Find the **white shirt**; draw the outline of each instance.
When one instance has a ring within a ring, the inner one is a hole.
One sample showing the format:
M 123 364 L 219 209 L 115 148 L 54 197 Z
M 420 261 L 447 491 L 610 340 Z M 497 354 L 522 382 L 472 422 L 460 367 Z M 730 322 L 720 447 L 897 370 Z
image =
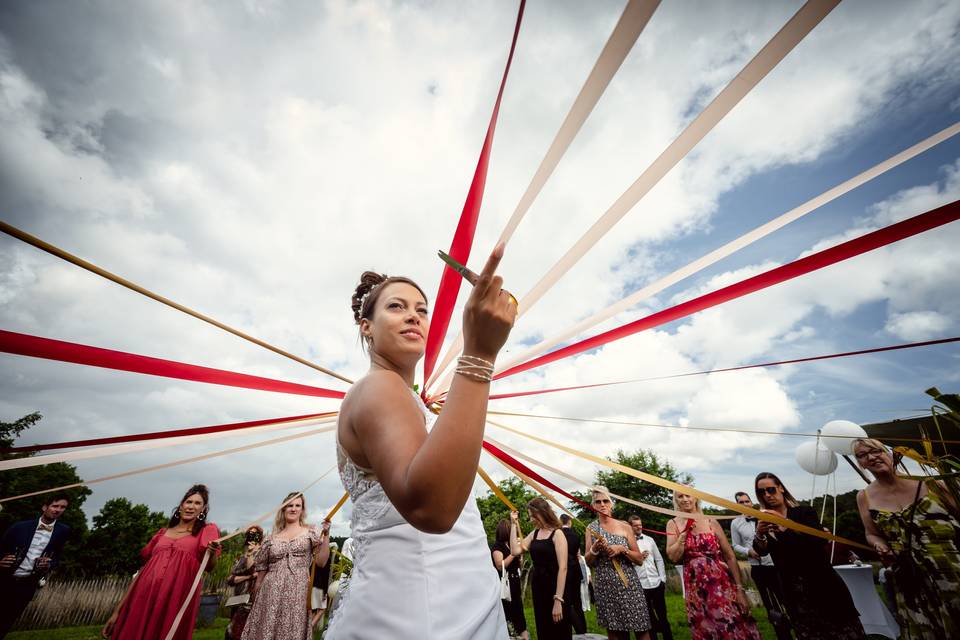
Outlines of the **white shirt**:
M 753 542 L 756 530 L 756 523 L 748 520 L 742 515 L 732 520 L 731 525 L 731 543 L 734 551 L 747 559 L 750 565 L 774 566 L 774 562 L 769 554 L 762 556 L 759 561 L 750 555 L 749 551 L 753 550 Z
M 29 576 L 33 573 L 35 562 L 41 555 L 48 545 L 52 535 L 52 531 L 40 530 L 40 524 L 51 527 L 55 527 L 55 522 L 48 525 L 40 520 L 24 559 L 14 573 L 14 576 L 21 577 Z
M 666 582 L 665 568 L 663 560 L 659 550 L 652 538 L 641 534 L 637 539 L 638 550 L 642 552 L 649 552 L 642 564 L 633 565 L 643 589 L 653 589 Z

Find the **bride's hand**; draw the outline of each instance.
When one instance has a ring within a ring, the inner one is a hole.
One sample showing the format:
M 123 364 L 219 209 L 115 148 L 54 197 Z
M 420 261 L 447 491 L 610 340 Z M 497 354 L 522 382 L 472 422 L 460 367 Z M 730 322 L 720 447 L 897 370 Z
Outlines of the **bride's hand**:
M 475 284 L 465 307 L 463 317 L 464 345 L 464 354 L 476 356 L 492 362 L 506 341 L 517 315 L 517 307 L 511 295 L 502 289 L 503 279 L 495 273 L 504 252 L 504 246 L 501 242 L 495 247 Z

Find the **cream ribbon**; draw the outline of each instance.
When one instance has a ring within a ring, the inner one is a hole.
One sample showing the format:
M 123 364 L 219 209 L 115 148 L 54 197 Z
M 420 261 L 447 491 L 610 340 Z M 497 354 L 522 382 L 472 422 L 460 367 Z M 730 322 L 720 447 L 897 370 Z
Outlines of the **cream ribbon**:
M 613 493 L 608 494 L 616 499 L 650 511 L 667 515 L 698 520 L 717 519 L 732 519 L 739 516 L 709 515 L 683 512 L 638 501 Z M 595 485 L 576 477 L 520 452 L 502 443 L 491 437 L 485 436 L 486 440 L 515 457 L 524 460 L 592 490 Z M 494 422 L 488 421 L 488 423 L 501 428 L 509 428 Z
M 527 311 L 608 232 L 675 166 L 781 61 L 838 5 L 840 0 L 808 0 L 711 102 L 647 168 L 638 178 L 519 302 L 518 317 Z M 444 383 L 440 388 L 445 390 L 453 374 L 451 370 L 443 379 Z
M 154 449 L 185 445 L 203 441 L 243 435 L 252 435 L 260 433 L 318 424 L 327 424 L 336 420 L 336 416 L 321 418 L 306 418 L 281 422 L 250 428 L 204 434 L 199 434 L 131 443 L 87 448 L 69 452 L 11 459 L 0 461 L 0 471 L 78 460 L 97 458 L 129 453 L 134 453 Z
M 279 437 L 251 444 L 205 454 L 162 464 L 139 468 L 103 477 L 53 488 L 41 490 L 10 497 L 0 498 L 0 503 L 94 484 L 173 467 L 181 465 L 205 460 L 240 452 L 329 432 L 334 430 L 337 426 L 331 426 L 305 432 Z
M 548 180 L 601 97 L 660 3 L 660 0 L 630 0 L 623 12 L 594 66 L 524 193 L 501 234 L 498 242 L 507 242 Z M 441 362 L 425 385 L 427 390 L 453 360 L 455 354 L 462 350 L 462 332 L 446 352 Z
M 502 424 L 494 425 L 526 438 L 632 476 L 673 491 L 681 492 L 741 514 L 769 522 L 789 529 L 818 537 L 828 541 L 837 541 L 852 547 L 871 550 L 868 546 L 793 521 L 770 512 L 757 510 L 683 484 L 663 479 L 648 473 L 637 470 L 541 437 L 524 432 Z
M 948 139 L 960 132 L 960 123 L 956 123 L 859 174 L 739 237 L 664 277 L 636 291 L 623 299 L 568 328 L 540 342 L 521 354 L 497 366 L 496 372 L 503 371 L 534 358 L 544 353 L 644 300 L 693 275 L 817 209 Z

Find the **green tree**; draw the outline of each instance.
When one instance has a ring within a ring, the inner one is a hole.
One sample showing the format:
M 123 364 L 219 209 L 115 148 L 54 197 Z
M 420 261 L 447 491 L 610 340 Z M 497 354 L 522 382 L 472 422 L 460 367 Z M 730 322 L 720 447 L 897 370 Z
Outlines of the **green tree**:
M 641 480 L 619 471 L 598 471 L 595 477 L 595 484 L 607 487 L 611 493 L 659 507 L 672 508 L 672 493 L 667 489 Z M 608 459 L 619 464 L 668 480 L 684 484 L 692 483 L 693 477 L 689 474 L 680 472 L 668 461 L 662 460 L 651 450 L 639 450 L 633 453 L 618 450 L 615 456 Z M 644 528 L 664 532 L 669 516 L 644 509 L 615 498 L 614 517 L 625 521 L 634 512 L 642 518 Z M 593 512 L 575 503 L 571 508 L 585 524 L 594 518 Z M 665 537 L 654 532 L 653 536 L 665 558 Z M 592 501 L 592 495 L 589 490 L 573 494 L 588 504 Z
M 495 540 L 496 527 L 501 519 L 509 520 L 510 516 L 509 510 L 492 491 L 488 491 L 485 495 L 476 499 L 481 518 L 489 543 L 492 544 Z M 524 506 L 532 499 L 539 496 L 518 478 L 512 477 L 498 483 L 498 487 L 519 510 L 520 526 L 525 533 L 533 529 Z
M 9 497 L 81 482 L 74 466 L 66 463 L 57 463 L 19 469 L 12 471 L 0 472 L 0 496 Z M 76 554 L 83 549 L 88 527 L 86 519 L 81 507 L 85 500 L 93 491 L 83 486 L 64 491 L 70 498 L 70 505 L 60 520 L 72 528 L 72 536 L 64 550 L 62 562 L 56 573 L 62 575 L 69 575 L 77 572 Z M 0 516 L 0 532 L 15 522 L 38 517 L 43 503 L 50 495 L 40 495 L 4 503 Z M 38 423 L 42 418 L 40 413 L 34 412 L 12 422 L 0 422 L 0 450 L 12 447 L 21 434 Z M 33 456 L 35 453 L 0 453 L 0 461 Z
M 148 506 L 143 504 L 133 504 L 126 498 L 109 499 L 93 519 L 93 527 L 87 539 L 83 562 L 87 575 L 129 575 L 137 571 L 141 565 L 140 551 L 158 530 L 167 524 L 168 516 L 162 512 L 150 510 Z

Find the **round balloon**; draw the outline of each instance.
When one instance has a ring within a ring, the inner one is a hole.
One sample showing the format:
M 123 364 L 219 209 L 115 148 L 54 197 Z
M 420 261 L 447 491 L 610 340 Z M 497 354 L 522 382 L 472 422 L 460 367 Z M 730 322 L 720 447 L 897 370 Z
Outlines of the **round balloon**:
M 852 453 L 852 447 L 854 439 L 867 438 L 868 435 L 861 426 L 853 422 L 845 420 L 834 420 L 827 423 L 821 428 L 821 436 L 843 436 L 841 437 L 825 437 L 820 442 L 833 452 L 844 455 L 848 455 Z
M 811 474 L 818 475 L 826 475 L 833 472 L 837 467 L 837 458 L 834 453 L 815 440 L 812 440 L 799 446 L 795 453 L 795 458 L 800 467 Z

